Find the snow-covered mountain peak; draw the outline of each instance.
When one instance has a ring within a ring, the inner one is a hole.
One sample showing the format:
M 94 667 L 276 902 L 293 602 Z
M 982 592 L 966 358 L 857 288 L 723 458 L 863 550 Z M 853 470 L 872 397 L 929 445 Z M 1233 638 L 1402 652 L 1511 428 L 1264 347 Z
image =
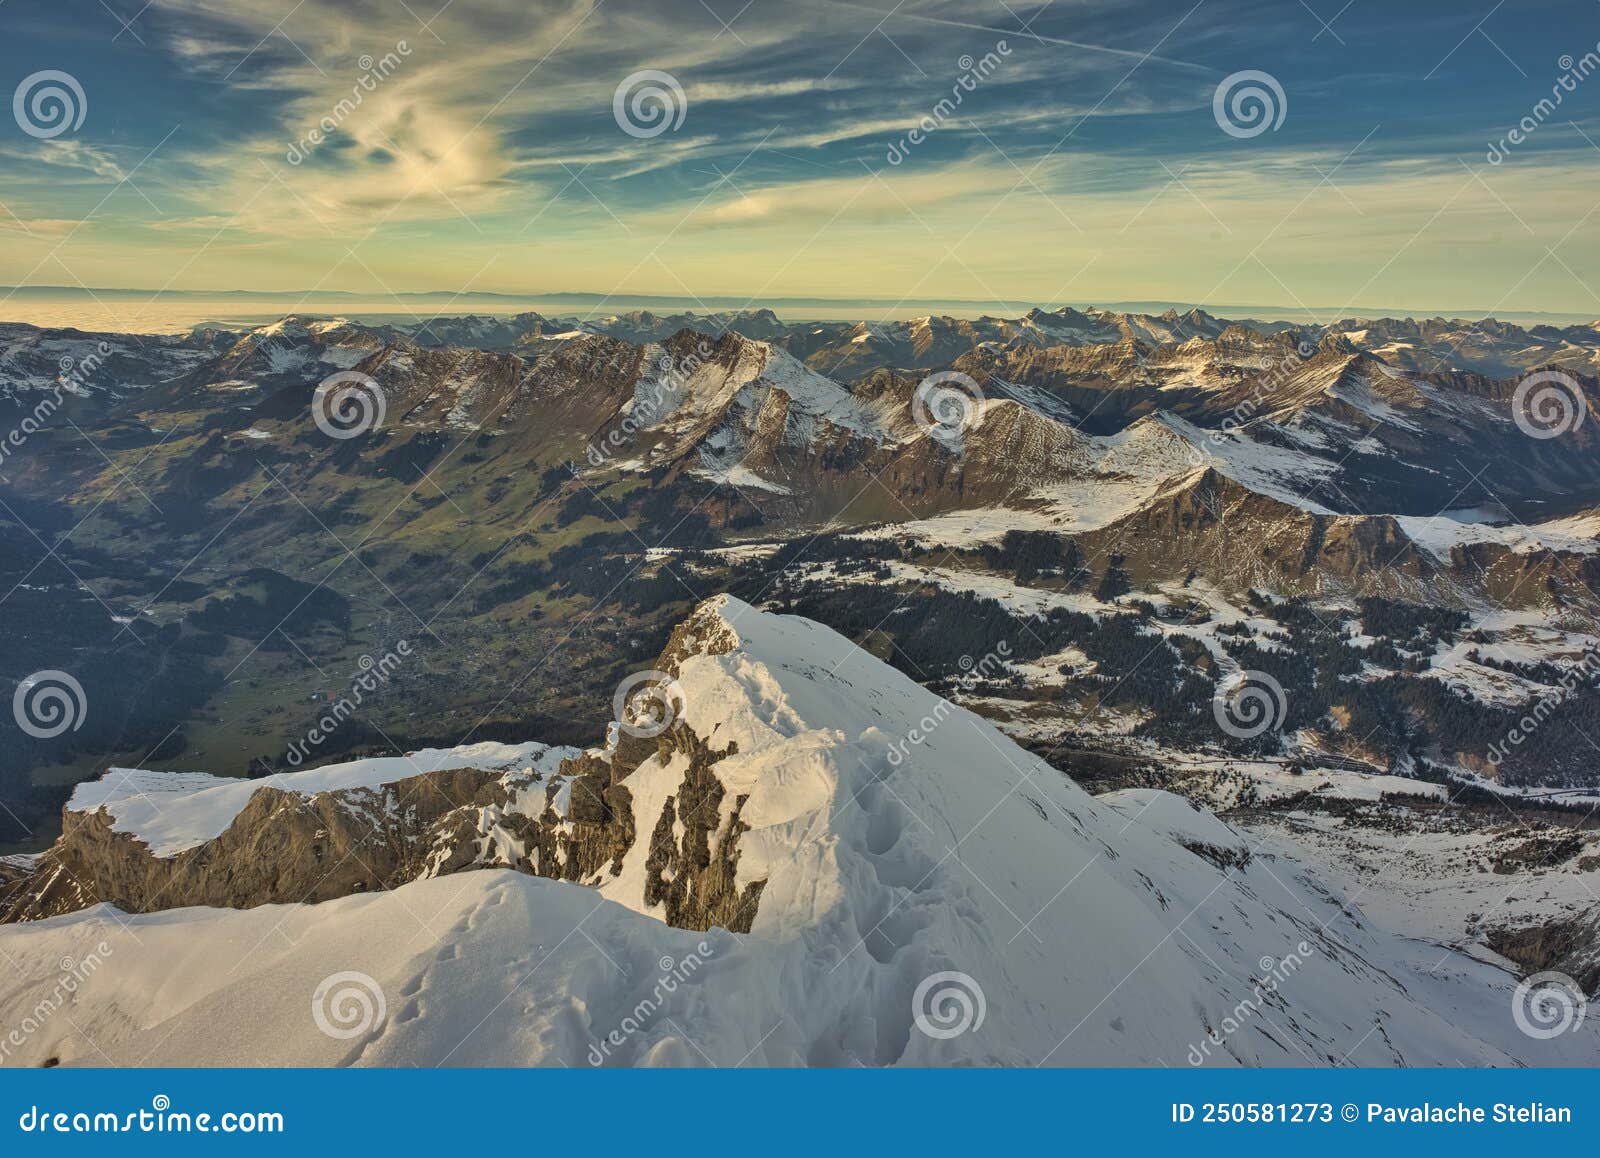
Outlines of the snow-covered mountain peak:
M 1499 1033 L 1493 1046 L 1433 1011 L 1403 961 L 1404 950 L 1355 919 L 1334 933 L 1314 915 L 1326 905 L 1290 865 L 1259 865 L 1248 840 L 1215 818 L 1164 792 L 1134 792 L 1097 800 L 982 719 L 928 691 L 826 628 L 721 596 L 701 607 L 680 630 L 673 656 L 683 729 L 704 744 L 667 743 L 627 776 L 640 831 L 684 824 L 682 789 L 702 759 L 721 815 L 707 845 L 714 861 L 735 843 L 733 891 L 759 900 L 749 935 L 797 987 L 797 995 L 832 1040 L 895 1061 L 1058 1059 L 1064 1050 L 1076 1060 L 1172 1057 L 1174 1037 L 1200 1039 L 1249 988 L 1233 980 L 1291 955 L 1301 976 L 1278 1034 L 1231 1041 L 1214 1060 L 1288 1063 L 1320 1051 L 1348 1025 L 1377 1016 L 1404 1037 L 1397 1054 L 1413 1062 L 1455 1050 L 1487 1061 L 1511 1040 Z M 949 1042 L 911 1029 L 893 1009 L 931 976 L 955 974 L 987 994 L 991 1033 Z M 621 874 L 601 892 L 629 906 L 652 854 L 636 846 Z M 1173 915 L 1188 913 L 1202 945 L 1170 940 Z M 1122 981 L 1143 967 L 1138 1000 L 1121 998 Z M 972 660 L 975 668 L 1003 663 L 991 656 Z
M 371 327 L 340 317 L 329 318 L 303 315 L 287 315 L 271 323 L 245 331 L 224 356 L 221 364 L 224 377 L 293 373 L 313 374 L 326 373 L 332 368 L 349 369 L 391 344 L 409 345 L 405 338 L 385 327 Z
M 326 317 L 314 315 L 288 314 L 270 323 L 252 328 L 247 333 L 258 340 L 273 339 L 304 339 L 310 337 L 320 337 L 366 330 L 368 328 L 342 316 Z
M 644 362 L 648 379 L 679 396 L 671 409 L 675 419 L 670 425 L 679 426 L 686 420 L 718 415 L 732 405 L 751 413 L 759 410 L 772 388 L 783 390 L 795 411 L 865 432 L 873 426 L 851 394 L 838 383 L 809 368 L 787 352 L 767 342 L 751 339 L 729 330 L 716 339 L 692 330 L 683 330 L 666 343 L 647 347 Z

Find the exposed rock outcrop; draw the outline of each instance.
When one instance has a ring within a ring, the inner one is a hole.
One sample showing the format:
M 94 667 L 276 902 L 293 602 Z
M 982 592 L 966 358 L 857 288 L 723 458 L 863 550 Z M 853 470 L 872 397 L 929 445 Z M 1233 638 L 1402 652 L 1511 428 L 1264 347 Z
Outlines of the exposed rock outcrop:
M 275 903 L 314 903 L 472 869 L 509 868 L 543 877 L 597 886 L 617 876 L 640 835 L 649 842 L 642 897 L 627 899 L 682 928 L 749 930 L 764 882 L 736 883 L 742 798 L 723 808 L 726 791 L 712 769 L 736 748 L 715 749 L 680 719 L 658 734 L 650 737 L 614 725 L 606 747 L 585 751 L 541 749 L 538 758 L 500 767 L 452 767 L 344 789 L 311 791 L 290 774 L 259 785 L 217 835 L 175 851 L 159 848 L 119 822 L 115 807 L 67 807 L 57 843 L 30 865 L 15 864 L 0 882 L 0 923 L 42 919 L 107 901 L 130 913 L 200 905 L 241 909 Z M 671 676 L 689 655 L 723 655 L 737 640 L 717 615 L 701 612 L 677 627 L 655 667 Z M 629 779 L 649 760 L 653 776 L 672 776 L 681 765 L 681 780 L 653 815 L 638 815 Z M 233 783 L 200 777 L 212 786 Z
M 1484 937 L 1489 947 L 1520 966 L 1530 974 L 1546 971 L 1556 971 L 1570 976 L 1586 995 L 1600 993 L 1600 907 L 1577 917 L 1524 927 L 1490 929 Z
M 269 785 L 259 787 L 221 835 L 171 856 L 156 855 L 136 834 L 116 830 L 110 810 L 65 811 L 63 836 L 39 860 L 3 920 L 37 920 L 106 900 L 131 913 L 197 905 L 242 908 L 271 903 L 317 902 L 357 893 L 393 888 L 408 881 L 482 867 L 512 867 L 542 876 L 572 880 L 591 878 L 619 859 L 632 841 L 631 827 L 614 812 L 564 818 L 551 806 L 568 776 L 546 778 L 529 768 L 513 772 L 458 768 L 420 774 L 377 786 L 306 794 Z M 584 781 L 573 781 L 573 800 L 581 799 Z

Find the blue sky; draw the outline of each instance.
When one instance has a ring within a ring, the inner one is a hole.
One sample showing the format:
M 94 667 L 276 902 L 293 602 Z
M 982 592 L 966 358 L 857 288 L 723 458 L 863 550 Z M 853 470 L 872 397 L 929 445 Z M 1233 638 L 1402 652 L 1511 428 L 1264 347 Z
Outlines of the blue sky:
M 1379 4 L 1378 0 L 1178 0 L 1174 3 L 978 0 L 600 0 L 198 0 L 9 0 L 0 7 L 0 74 L 11 92 L 45 69 L 70 74 L 88 105 L 82 125 L 46 139 L 0 118 L 0 283 L 191 289 L 464 290 L 993 300 L 1038 303 L 1148 299 L 1341 307 L 1529 309 L 1600 315 L 1591 272 L 1600 268 L 1600 76 L 1575 81 L 1553 112 L 1534 109 L 1600 42 L 1600 5 L 1591 0 Z M 1212 103 L 1225 78 L 1246 70 L 1269 74 L 1283 93 L 1282 124 L 1250 137 L 1224 131 Z M 671 124 L 654 136 L 628 132 L 613 110 L 619 84 L 644 69 L 670 75 Z M 1538 125 L 1494 164 L 1488 148 L 1529 115 Z

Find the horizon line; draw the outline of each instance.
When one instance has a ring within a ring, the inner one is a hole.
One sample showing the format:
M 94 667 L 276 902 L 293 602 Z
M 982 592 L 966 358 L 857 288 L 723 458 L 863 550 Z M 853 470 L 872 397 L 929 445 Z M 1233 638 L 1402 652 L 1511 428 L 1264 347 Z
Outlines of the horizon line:
M 96 287 L 35 284 L 0 286 L 0 300 L 19 296 L 90 300 L 103 296 L 142 297 L 151 305 L 162 299 L 195 301 L 254 300 L 263 303 L 294 299 L 302 303 L 340 299 L 372 305 L 422 299 L 456 302 L 563 302 L 629 305 L 640 303 L 671 303 L 685 313 L 740 312 L 811 306 L 835 308 L 886 306 L 893 312 L 933 306 L 981 309 L 1006 308 L 1053 311 L 1067 309 L 1136 312 L 1198 311 L 1229 320 L 1297 320 L 1327 315 L 1335 321 L 1392 318 L 1460 320 L 1488 320 L 1498 318 L 1545 318 L 1600 322 L 1600 316 L 1584 312 L 1530 309 L 1496 310 L 1345 306 L 1340 308 L 1235 303 L 1208 305 L 1174 299 L 1077 300 L 1050 305 L 1031 299 L 932 297 L 899 300 L 872 297 L 776 296 L 758 302 L 742 294 L 697 295 L 637 293 L 602 293 L 578 290 L 528 292 L 431 290 L 362 292 L 346 290 L 313 291 L 232 289 L 228 290 L 153 290 L 142 287 Z

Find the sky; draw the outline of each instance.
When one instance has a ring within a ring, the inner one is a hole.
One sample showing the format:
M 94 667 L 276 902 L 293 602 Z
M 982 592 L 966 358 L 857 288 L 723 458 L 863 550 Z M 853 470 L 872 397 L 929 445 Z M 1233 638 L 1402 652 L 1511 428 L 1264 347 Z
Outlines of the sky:
M 1286 0 L 962 0 L 5 0 L 0 10 L 0 73 L 14 116 L 0 119 L 0 284 L 203 290 L 636 294 L 769 300 L 806 297 L 1030 303 L 1160 300 L 1198 304 L 1271 303 L 1336 314 L 1364 308 L 1526 310 L 1600 316 L 1600 99 L 1600 39 L 1596 0 Z M 38 101 L 53 86 L 72 108 Z

